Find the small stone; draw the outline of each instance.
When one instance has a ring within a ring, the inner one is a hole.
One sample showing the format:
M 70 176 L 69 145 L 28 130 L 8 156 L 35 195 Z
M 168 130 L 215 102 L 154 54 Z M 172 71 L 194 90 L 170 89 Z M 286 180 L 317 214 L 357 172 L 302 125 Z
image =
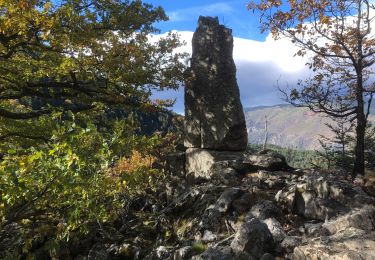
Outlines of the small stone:
M 213 242 L 213 241 L 217 240 L 217 235 L 212 232 L 208 230 L 205 230 L 203 235 L 202 240 L 204 242 Z
M 267 253 L 263 255 L 260 259 L 261 260 L 275 260 L 275 257 L 271 254 Z
M 169 257 L 170 253 L 168 249 L 164 246 L 159 246 L 157 249 L 156 247 L 155 254 L 158 259 L 164 259 L 168 257 Z
M 321 222 L 319 223 L 305 223 L 304 225 L 303 232 L 307 234 L 308 235 L 320 234 L 318 233 L 321 231 L 323 223 Z
M 192 260 L 230 260 L 234 259 L 234 257 L 229 247 L 218 247 L 216 248 L 209 248 L 204 252 L 202 254 L 198 255 L 192 257 Z
M 194 247 L 189 246 L 185 246 L 187 247 L 180 248 L 175 251 L 173 256 L 173 260 L 182 260 L 189 259 L 195 254 L 196 254 L 193 248 Z
M 220 227 L 220 224 L 221 214 L 215 206 L 216 205 L 210 205 L 204 212 L 202 216 L 201 220 L 199 223 L 200 228 L 203 229 L 209 229 L 217 231 Z
M 301 243 L 302 242 L 300 237 L 296 236 L 286 236 L 282 242 L 281 244 L 281 248 L 283 248 L 287 253 L 293 252 L 294 248 L 300 245 Z
M 237 214 L 241 214 L 246 212 L 250 209 L 252 202 L 252 195 L 249 193 L 247 192 L 243 194 L 237 199 L 232 202 L 232 207 Z
M 88 260 L 105 260 L 109 259 L 109 254 L 105 246 L 100 244 L 95 244 L 90 250 L 88 256 Z

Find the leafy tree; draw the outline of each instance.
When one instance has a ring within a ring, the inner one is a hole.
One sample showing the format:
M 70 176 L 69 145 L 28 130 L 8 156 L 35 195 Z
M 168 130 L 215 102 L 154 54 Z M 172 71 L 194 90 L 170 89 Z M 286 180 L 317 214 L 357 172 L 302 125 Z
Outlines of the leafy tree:
M 329 137 L 323 136 L 318 140 L 320 144 L 324 151 L 318 151 L 318 155 L 326 160 L 328 169 L 332 167 L 336 168 L 338 167 L 345 171 L 353 166 L 353 131 L 354 125 L 349 121 L 344 118 L 331 118 L 334 120 L 330 123 L 326 123 L 327 126 L 331 131 L 333 133 L 333 137 Z
M 318 162 L 320 163 L 313 166 L 320 168 L 324 168 L 331 169 L 334 165 L 335 151 L 332 147 L 332 145 L 330 142 L 330 140 L 328 140 L 324 137 L 320 137 L 322 138 L 318 140 L 321 146 L 322 150 L 318 151 L 317 150 L 317 154 L 323 161 L 324 162 L 320 161 Z
M 300 49 L 296 54 L 302 56 L 312 53 L 311 60 L 308 65 L 315 75 L 311 78 L 300 82 L 298 87 L 290 90 L 283 90 L 286 100 L 294 105 L 307 107 L 316 112 L 320 112 L 336 118 L 345 118 L 355 123 L 356 132 L 355 159 L 353 175 L 364 174 L 364 143 L 367 120 L 374 91 L 373 65 L 375 61 L 375 38 L 371 31 L 371 22 L 374 18 L 373 13 L 375 7 L 367 0 L 336 0 L 332 1 L 322 0 L 309 1 L 305 0 L 262 0 L 257 2 L 253 1 L 248 5 L 249 9 L 260 13 L 261 31 L 271 31 L 275 38 L 286 37 L 292 40 Z
M 180 61 L 183 56 L 172 51 L 181 44 L 177 36 L 170 33 L 166 38 L 152 39 L 152 34 L 159 32 L 152 24 L 168 19 L 163 10 L 138 1 L 118 0 L 63 0 L 59 1 L 37 0 L 5 0 L 0 2 L 0 217 L 0 241 L 8 241 L 1 238 L 12 223 L 21 226 L 21 234 L 13 235 L 22 244 L 6 245 L 0 244 L 0 258 L 16 259 L 32 251 L 33 245 L 44 242 L 43 238 L 64 239 L 93 230 L 106 234 L 105 227 L 118 217 L 118 213 L 124 210 L 125 197 L 152 190 L 163 175 L 159 166 L 163 163 L 163 157 L 171 148 L 176 138 L 171 134 L 163 135 L 156 133 L 145 136 L 140 134 L 138 122 L 134 117 L 160 111 L 169 105 L 169 101 L 151 100 L 151 91 L 179 87 L 184 67 Z M 168 117 L 163 119 L 167 123 L 172 119 Z
M 72 111 L 72 113 L 93 111 L 97 114 L 108 108 L 148 108 L 161 106 L 167 103 L 152 103 L 150 99 L 151 91 L 178 87 L 182 78 L 183 66 L 180 61 L 182 55 L 173 53 L 173 49 L 181 45 L 177 36 L 172 34 L 158 40 L 151 38 L 151 34 L 159 31 L 152 24 L 168 19 L 163 10 L 138 1 L 120 0 L 63 0 L 59 1 L 41 0 L 5 0 L 0 2 L 0 139 L 23 139 L 19 142 L 45 141 L 49 139 L 48 118 L 55 111 Z M 43 116 L 44 123 L 35 122 Z
M 100 133 L 95 125 L 89 124 L 84 128 L 75 123 L 74 118 L 65 122 L 53 131 L 53 142 L 48 146 L 29 149 L 20 153 L 14 150 L 4 157 L 0 165 L 0 226 L 2 230 L 10 225 L 15 223 L 23 229 L 15 244 L 8 244 L 4 251 L 0 244 L 0 258 L 4 258 L 5 253 L 10 254 L 10 259 L 14 259 L 18 256 L 29 254 L 34 244 L 39 240 L 43 241 L 48 236 L 56 241 L 67 240 L 79 237 L 95 230 L 105 236 L 107 227 L 119 216 L 127 202 L 125 197 L 138 194 L 149 189 L 154 189 L 162 175 L 161 169 L 155 168 L 154 164 L 158 159 L 154 154 L 165 139 L 155 135 L 151 137 L 135 135 L 136 128 L 131 123 L 124 120 L 116 123 L 113 133 Z M 57 119 L 61 117 L 61 113 L 52 115 Z M 0 238 L 4 238 L 5 231 L 1 231 Z

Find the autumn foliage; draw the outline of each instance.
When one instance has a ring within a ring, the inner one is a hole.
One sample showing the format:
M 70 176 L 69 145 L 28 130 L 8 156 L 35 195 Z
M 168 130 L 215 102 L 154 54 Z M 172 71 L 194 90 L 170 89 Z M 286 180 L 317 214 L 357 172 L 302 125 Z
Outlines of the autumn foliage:
M 280 88 L 287 102 L 297 106 L 307 107 L 316 112 L 322 113 L 330 117 L 346 120 L 355 124 L 355 161 L 352 175 L 364 174 L 365 156 L 365 134 L 367 122 L 373 95 L 375 91 L 374 85 L 373 68 L 375 60 L 375 38 L 372 32 L 375 9 L 374 4 L 366 0 L 338 0 L 334 1 L 320 0 L 307 1 L 303 0 L 263 0 L 259 1 L 251 1 L 247 7 L 254 12 L 260 14 L 260 26 L 262 31 L 270 31 L 275 38 L 287 37 L 300 48 L 296 55 L 309 57 L 308 65 L 312 72 L 312 76 L 305 80 L 301 80 L 297 85 L 288 89 Z

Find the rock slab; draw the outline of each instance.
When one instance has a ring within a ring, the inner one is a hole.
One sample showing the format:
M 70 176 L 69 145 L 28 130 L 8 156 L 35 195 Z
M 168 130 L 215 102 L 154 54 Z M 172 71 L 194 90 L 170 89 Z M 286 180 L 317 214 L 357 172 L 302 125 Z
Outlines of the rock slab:
M 194 34 L 192 42 L 193 50 L 190 68 L 187 70 L 186 77 L 185 100 L 185 147 L 233 151 L 244 151 L 247 146 L 247 135 L 246 124 L 242 106 L 240 99 L 240 94 L 236 79 L 236 69 L 233 57 L 233 38 L 231 30 L 219 24 L 218 18 L 206 17 L 199 17 L 198 27 Z
M 227 170 L 227 171 L 232 169 L 241 164 L 243 159 L 243 154 L 240 152 L 225 151 L 221 151 L 205 149 L 194 148 L 190 148 L 186 150 L 186 173 L 194 175 L 195 178 L 210 179 L 213 175 L 217 175 L 222 173 Z

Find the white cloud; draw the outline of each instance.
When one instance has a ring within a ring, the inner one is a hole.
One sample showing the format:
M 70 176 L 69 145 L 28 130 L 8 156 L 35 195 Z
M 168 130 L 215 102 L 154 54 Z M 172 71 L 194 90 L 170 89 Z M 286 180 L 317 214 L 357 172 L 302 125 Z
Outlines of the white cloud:
M 296 83 L 298 79 L 302 79 L 308 77 L 308 71 L 305 65 L 307 58 L 298 57 L 294 57 L 297 48 L 290 42 L 286 39 L 275 41 L 271 36 L 267 36 L 265 41 L 260 41 L 250 40 L 234 37 L 234 49 L 233 54 L 237 69 L 237 80 L 240 90 L 242 103 L 244 107 L 248 107 L 260 105 L 272 105 L 282 103 L 281 96 L 276 87 L 278 83 L 282 87 L 288 84 L 292 85 Z M 177 113 L 183 113 L 184 108 L 183 93 L 183 88 L 178 91 L 169 91 L 159 92 L 156 94 L 158 98 L 176 98 L 176 103 L 174 108 Z M 181 52 L 186 52 L 191 54 L 192 48 L 191 43 L 193 32 L 185 31 L 178 32 L 181 37 L 187 44 L 176 51 Z M 159 35 L 156 38 L 163 36 Z
M 267 36 L 265 41 L 257 41 L 234 37 L 234 44 L 233 57 L 236 63 L 247 62 L 263 63 L 268 62 L 272 63 L 279 68 L 280 71 L 288 72 L 297 72 L 305 69 L 305 65 L 307 61 L 306 57 L 293 56 L 299 49 L 287 39 L 274 40 L 270 35 Z M 186 52 L 191 54 L 192 48 L 191 42 L 193 36 L 193 32 L 187 31 L 179 31 L 178 33 L 182 40 L 186 42 L 186 45 L 181 47 L 176 51 L 180 52 Z
M 276 41 L 269 35 L 264 42 L 257 41 L 244 39 L 240 38 L 234 38 L 234 50 L 233 55 L 236 62 L 244 61 L 255 62 L 270 62 L 278 66 L 281 71 L 290 72 L 297 72 L 303 70 L 307 61 L 306 58 L 298 57 L 294 57 L 294 55 L 298 50 L 296 46 L 292 44 L 289 40 L 285 39 L 281 39 Z

